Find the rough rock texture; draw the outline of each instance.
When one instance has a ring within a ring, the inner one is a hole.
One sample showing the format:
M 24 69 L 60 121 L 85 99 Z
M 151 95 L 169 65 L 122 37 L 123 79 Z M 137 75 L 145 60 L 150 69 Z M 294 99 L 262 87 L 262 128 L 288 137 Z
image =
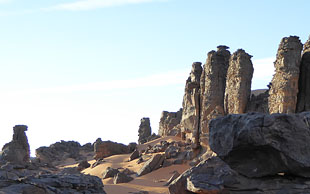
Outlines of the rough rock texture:
M 269 113 L 268 104 L 269 91 L 266 89 L 262 89 L 258 90 L 255 90 L 251 92 L 251 96 L 249 102 L 247 103 L 247 107 L 246 112 L 256 112 L 265 113 Z
M 12 141 L 4 145 L 1 152 L 0 153 L 0 159 L 6 161 L 14 163 L 21 164 L 26 162 L 30 162 L 30 148 L 29 146 L 27 137 L 25 133 L 26 132 L 28 127 L 25 125 L 17 125 L 13 127 L 13 137 Z
M 172 112 L 164 111 L 162 112 L 159 124 L 159 128 L 158 135 L 161 136 L 166 136 L 171 135 L 172 132 L 176 126 L 180 124 L 182 117 L 182 109 L 180 109 L 180 110 L 176 112 Z
M 238 49 L 237 51 L 233 53 L 230 59 L 229 66 L 227 73 L 227 77 L 226 84 L 224 104 L 226 114 L 240 114 L 245 113 L 248 102 L 250 98 L 251 92 L 251 82 L 253 75 L 253 65 L 251 61 L 252 56 L 248 54 L 242 49 Z
M 129 157 L 129 161 L 135 160 L 135 159 L 139 158 L 140 154 L 138 150 L 137 149 L 133 152 L 132 153 Z
M 186 82 L 185 89 L 185 93 L 183 99 L 183 107 L 181 125 L 181 131 L 183 135 L 182 136 L 189 140 L 191 140 L 196 146 L 199 142 L 199 134 L 200 100 L 200 79 L 202 72 L 201 62 L 196 62 L 192 64 L 192 66 L 191 72 Z
M 218 194 L 222 193 L 237 194 L 299 194 L 305 194 L 310 192 L 310 186 L 309 179 L 289 176 L 280 176 L 278 175 L 270 177 L 264 177 L 252 179 L 242 175 L 230 168 L 227 164 L 217 157 L 214 157 L 210 159 L 202 162 L 197 166 L 186 171 L 174 181 L 170 184 L 169 188 L 170 194 L 189 194 L 193 193 L 208 194 Z
M 138 172 L 138 176 L 141 176 L 149 173 L 160 168 L 163 163 L 165 156 L 164 154 L 155 154 L 157 155 L 153 155 L 152 158 L 149 159 Z
M 147 139 L 150 135 L 151 137 L 151 132 L 150 119 L 148 118 L 142 118 L 140 122 L 140 124 L 138 132 L 139 140 L 138 138 L 138 143 L 141 144 L 146 143 L 147 141 Z
M 131 146 L 127 146 L 123 144 L 110 141 L 102 141 L 101 138 L 98 138 L 94 144 L 94 150 L 95 154 L 94 159 L 99 160 L 97 159 L 102 159 L 113 155 L 122 154 L 128 154 L 129 152 L 129 147 Z
M 275 175 L 278 173 L 292 174 L 297 176 L 310 177 L 310 111 L 297 114 L 277 114 L 267 115 L 259 113 L 252 113 L 240 115 L 230 115 L 212 120 L 209 125 L 210 127 L 210 148 L 233 169 L 239 173 L 249 177 L 259 177 L 271 175 Z
M 230 48 L 226 46 L 218 46 L 218 51 L 211 51 L 208 53 L 208 57 L 205 65 L 203 71 L 201 79 L 201 91 L 200 106 L 201 104 L 200 111 L 200 144 L 204 147 L 208 147 L 208 136 L 209 132 L 208 125 L 209 120 L 224 115 L 224 97 L 226 81 L 226 75 L 229 63 L 230 52 L 226 49 Z
M 269 93 L 268 105 L 270 114 L 273 113 L 295 113 L 297 101 L 298 85 L 299 76 L 300 70 L 300 64 L 301 56 L 302 44 L 297 36 L 290 36 L 282 39 L 277 52 L 277 58 L 274 64 L 276 73 L 274 75 L 271 83 L 271 87 Z
M 310 64 L 310 36 L 308 40 L 304 45 L 303 52 L 301 60 L 300 71 L 300 73 L 298 85 L 298 92 L 296 112 L 298 112 L 309 111 L 310 109 Z
M 173 174 L 169 179 L 165 185 L 166 186 L 167 186 L 172 183 L 175 179 L 179 177 L 181 175 L 176 171 L 174 171 Z
M 118 172 L 120 173 L 118 173 L 114 176 L 113 183 L 115 184 L 124 183 L 131 182 L 129 181 L 133 180 L 133 178 L 124 173 Z
M 81 154 L 82 151 L 87 152 L 93 155 L 93 149 L 91 145 L 92 144 L 86 144 L 83 146 L 80 145 L 80 143 L 73 141 L 63 141 L 62 139 L 62 141 L 52 144 L 48 147 L 41 147 L 37 149 L 35 154 L 37 159 L 40 163 L 54 165 L 58 165 L 65 161 L 66 159 L 71 158 L 77 160 L 77 161 L 82 160 L 86 160 L 87 158 Z
M 104 179 L 108 178 L 113 177 L 119 173 L 119 171 L 120 170 L 116 169 L 110 167 L 106 167 L 108 168 L 103 172 L 102 177 L 102 179 Z

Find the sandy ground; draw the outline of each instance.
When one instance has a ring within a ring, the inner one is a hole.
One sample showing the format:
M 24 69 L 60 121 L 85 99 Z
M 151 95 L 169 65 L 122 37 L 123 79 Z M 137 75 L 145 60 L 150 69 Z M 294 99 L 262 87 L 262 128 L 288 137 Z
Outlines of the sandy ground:
M 113 178 L 103 179 L 104 189 L 108 194 L 127 194 L 131 192 L 143 191 L 147 191 L 151 194 L 168 193 L 168 187 L 164 185 L 171 176 L 174 171 L 178 171 L 180 174 L 189 168 L 189 165 L 185 164 L 181 165 L 173 165 L 168 167 L 162 168 L 140 177 L 136 177 L 136 174 L 131 176 L 135 179 L 128 183 L 117 184 L 113 184 Z M 84 169 L 83 173 L 88 174 L 94 175 L 102 178 L 102 174 L 107 167 L 129 169 L 136 172 L 142 167 L 144 163 L 137 164 L 137 159 L 129 162 L 128 159 L 131 154 L 126 154 L 122 155 L 115 155 L 104 159 L 105 162 L 93 168 Z M 154 145 L 162 141 L 180 141 L 181 139 L 177 137 L 164 137 L 147 143 L 143 145 L 139 145 L 137 149 L 141 150 L 145 149 L 149 145 Z M 96 161 L 92 160 L 88 162 L 92 164 Z

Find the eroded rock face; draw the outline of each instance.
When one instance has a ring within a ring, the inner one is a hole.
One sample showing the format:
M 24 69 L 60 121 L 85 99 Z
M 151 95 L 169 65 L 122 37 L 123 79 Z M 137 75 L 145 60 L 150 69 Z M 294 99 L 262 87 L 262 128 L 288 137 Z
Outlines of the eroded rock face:
M 257 90 L 251 91 L 251 96 L 249 101 L 247 104 L 246 112 L 256 112 L 265 113 L 269 113 L 268 104 L 269 91 L 266 89 L 261 89 Z
M 191 72 L 186 82 L 185 89 L 185 93 L 183 99 L 183 108 L 181 124 L 182 129 L 181 127 L 182 134 L 184 134 L 185 138 L 192 141 L 196 146 L 199 142 L 199 134 L 200 100 L 200 79 L 202 72 L 201 62 L 196 62 L 192 64 L 192 66 Z
M 157 155 L 153 155 L 152 158 L 149 159 L 138 172 L 138 176 L 141 176 L 149 173 L 159 168 L 160 168 L 163 163 L 165 156 L 164 154 L 155 154 Z
M 310 36 L 308 40 L 304 45 L 303 53 L 302 55 L 300 68 L 299 85 L 298 89 L 299 89 L 298 95 L 297 102 L 296 112 L 310 111 L 310 64 Z
M 21 164 L 25 163 L 30 162 L 30 146 L 29 146 L 27 137 L 25 133 L 25 132 L 29 128 L 25 125 L 17 125 L 13 127 L 14 134 L 13 132 L 13 137 L 12 141 L 4 145 L 0 154 L 2 160 L 14 163 Z
M 142 118 L 140 124 L 138 132 L 139 140 L 138 138 L 138 143 L 141 144 L 145 143 L 147 142 L 147 138 L 151 136 L 151 130 L 150 119 L 148 118 Z
M 208 53 L 208 57 L 205 65 L 204 66 L 202 76 L 200 82 L 201 86 L 200 109 L 200 144 L 205 147 L 209 146 L 208 145 L 208 136 L 209 132 L 208 123 L 211 119 L 224 115 L 224 97 L 226 81 L 226 75 L 229 63 L 230 53 L 227 46 L 218 46 L 218 51 L 211 51 Z
M 225 114 L 240 114 L 245 113 L 248 102 L 250 98 L 251 92 L 251 82 L 253 75 L 253 65 L 251 61 L 252 56 L 248 54 L 242 49 L 239 49 L 231 56 L 229 66 L 227 73 L 227 77 L 225 95 L 225 102 L 224 100 L 225 108 Z
M 94 144 L 94 150 L 95 154 L 94 159 L 98 160 L 107 157 L 114 155 L 121 154 L 125 154 L 129 153 L 129 146 L 127 146 L 123 144 L 110 141 L 102 141 L 99 137 Z
M 300 69 L 301 52 L 302 48 L 302 44 L 297 36 L 292 36 L 283 38 L 279 46 L 277 54 L 277 58 L 274 64 L 276 73 L 274 75 L 271 83 L 271 87 L 269 93 L 268 105 L 270 114 L 273 113 L 295 113 L 296 108 L 298 88 L 298 84 Z
M 239 115 L 230 115 L 210 121 L 210 148 L 233 169 L 239 173 L 249 177 L 255 177 L 270 176 L 282 173 L 306 177 L 310 177 L 310 133 L 309 129 L 310 125 L 310 111 L 297 114 L 277 114 L 267 115 L 259 113 L 251 113 Z
M 159 124 L 159 128 L 158 135 L 164 137 L 164 136 L 168 136 L 172 134 L 174 132 L 172 132 L 176 126 L 180 124 L 182 116 L 182 109 L 180 109 L 180 110 L 176 112 L 172 112 L 164 111 L 162 112 Z

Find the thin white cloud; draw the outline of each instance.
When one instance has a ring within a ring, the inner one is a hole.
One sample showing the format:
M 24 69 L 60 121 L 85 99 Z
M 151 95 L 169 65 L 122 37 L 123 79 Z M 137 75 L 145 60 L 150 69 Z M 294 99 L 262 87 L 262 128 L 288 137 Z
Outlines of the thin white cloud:
M 95 9 L 108 7 L 125 5 L 128 4 L 132 4 L 147 3 L 157 1 L 163 1 L 161 0 L 80 0 L 75 2 L 69 3 L 65 3 L 56 5 L 46 9 L 44 9 L 49 11 L 54 10 L 65 10 L 74 11 L 87 10 L 91 10 Z

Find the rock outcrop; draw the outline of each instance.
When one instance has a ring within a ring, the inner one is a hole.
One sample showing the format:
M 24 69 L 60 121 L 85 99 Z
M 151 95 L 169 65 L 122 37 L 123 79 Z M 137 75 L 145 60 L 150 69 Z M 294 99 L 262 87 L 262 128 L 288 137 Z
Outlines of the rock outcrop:
M 233 53 L 230 59 L 229 63 L 229 67 L 227 73 L 225 95 L 224 105 L 226 114 L 240 114 L 245 113 L 248 102 L 250 100 L 251 88 L 251 82 L 253 75 L 253 65 L 251 61 L 252 56 L 248 54 L 242 49 L 238 49 L 235 53 Z
M 199 144 L 199 136 L 200 108 L 200 79 L 202 72 L 201 62 L 196 62 L 192 64 L 192 67 L 191 72 L 186 82 L 185 89 L 185 93 L 183 99 L 183 107 L 181 125 L 181 130 L 183 138 L 187 138 L 185 139 L 190 140 L 196 145 Z
M 269 113 L 268 104 L 269 90 L 265 89 L 258 89 L 260 90 L 255 90 L 251 91 L 251 94 L 249 102 L 247 104 L 246 112 L 252 112 Z
M 300 71 L 300 73 L 298 85 L 298 92 L 297 103 L 296 112 L 310 111 L 310 64 L 310 36 L 308 40 L 304 45 L 303 52 L 301 60 Z
M 145 143 L 147 142 L 147 138 L 151 136 L 151 130 L 150 119 L 148 118 L 142 118 L 140 122 L 140 124 L 138 132 L 139 140 L 138 138 L 138 143 L 141 144 Z
M 107 157 L 114 155 L 121 154 L 128 154 L 130 150 L 130 146 L 127 146 L 123 144 L 110 141 L 102 141 L 101 138 L 98 138 L 94 144 L 94 150 L 95 154 L 94 159 L 98 160 Z
M 59 165 L 69 158 L 73 159 L 77 161 L 86 160 L 87 156 L 83 155 L 82 152 L 88 153 L 91 157 L 93 154 L 93 147 L 90 143 L 82 146 L 81 147 L 80 143 L 73 141 L 63 141 L 62 139 L 62 141 L 52 144 L 48 147 L 43 146 L 37 149 L 36 150 L 36 157 L 39 162 L 43 164 L 47 164 L 53 166 Z
M 182 109 L 180 109 L 180 110 L 176 112 L 172 112 L 164 111 L 162 112 L 159 124 L 159 128 L 158 135 L 163 137 L 166 136 L 172 135 L 174 136 L 180 132 L 178 127 L 176 126 L 180 124 L 182 117 Z
M 309 129 L 310 125 L 310 111 L 297 114 L 277 114 L 267 115 L 259 113 L 251 113 L 240 115 L 230 115 L 212 120 L 210 123 L 210 148 L 233 169 L 244 176 L 251 177 L 255 177 L 272 176 L 281 173 L 304 177 L 310 177 L 310 133 Z
M 149 159 L 138 172 L 138 176 L 141 176 L 149 173 L 159 168 L 160 168 L 163 163 L 165 156 L 164 158 L 164 154 L 155 154 L 157 155 L 153 155 L 152 158 Z
M 198 135 L 194 135 L 193 142 L 197 147 L 199 143 L 204 147 L 208 147 L 208 136 L 209 132 L 208 125 L 209 120 L 224 115 L 224 97 L 226 81 L 226 75 L 229 63 L 230 53 L 227 46 L 218 46 L 216 51 L 211 51 L 208 53 L 208 57 L 203 69 L 202 75 L 200 81 L 201 93 L 200 102 L 200 106 L 201 107 L 197 106 L 200 111 L 200 116 L 199 120 L 200 124 L 198 131 L 199 135 L 199 142 L 196 140 Z
M 25 133 L 25 132 L 29 128 L 25 125 L 17 125 L 13 127 L 13 137 L 12 141 L 4 145 L 1 152 L 0 153 L 0 159 L 6 161 L 13 163 L 20 164 L 30 162 L 30 147 L 28 143 L 28 139 Z
M 295 113 L 297 101 L 298 85 L 299 76 L 300 70 L 300 62 L 301 58 L 302 44 L 297 36 L 290 36 L 282 39 L 277 52 L 277 58 L 274 64 L 276 73 L 274 75 L 271 83 L 271 87 L 269 93 L 268 105 L 269 109 L 269 113 Z

